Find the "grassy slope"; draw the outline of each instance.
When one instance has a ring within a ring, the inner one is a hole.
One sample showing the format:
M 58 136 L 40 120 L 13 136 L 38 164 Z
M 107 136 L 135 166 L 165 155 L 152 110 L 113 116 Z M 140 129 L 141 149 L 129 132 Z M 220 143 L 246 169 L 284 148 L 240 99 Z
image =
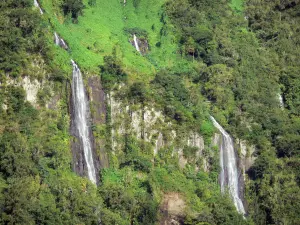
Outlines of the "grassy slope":
M 125 8 L 122 2 L 118 1 L 97 0 L 97 5 L 91 8 L 88 4 L 88 0 L 84 0 L 86 7 L 83 14 L 79 19 L 78 24 L 72 24 L 70 18 L 65 19 L 61 13 L 59 0 L 54 0 L 50 1 L 44 0 L 41 3 L 42 7 L 46 12 L 46 17 L 48 17 L 57 32 L 66 40 L 71 49 L 70 53 L 72 58 L 84 69 L 91 72 L 98 72 L 98 67 L 103 61 L 103 56 L 112 54 L 113 48 L 116 48 L 117 55 L 121 60 L 129 73 L 136 77 L 142 74 L 149 75 L 153 74 L 159 68 L 166 67 L 170 67 L 180 62 L 187 64 L 179 56 L 174 53 L 178 50 L 172 40 L 176 37 L 169 35 L 161 37 L 160 33 L 163 23 L 160 21 L 164 0 L 157 0 L 141 1 L 137 8 L 134 7 L 133 0 L 128 0 Z M 125 27 L 130 28 L 138 27 L 147 31 L 148 33 L 151 52 L 144 57 L 137 53 L 129 41 L 131 37 L 123 31 Z M 158 41 L 162 43 L 160 48 L 155 46 Z

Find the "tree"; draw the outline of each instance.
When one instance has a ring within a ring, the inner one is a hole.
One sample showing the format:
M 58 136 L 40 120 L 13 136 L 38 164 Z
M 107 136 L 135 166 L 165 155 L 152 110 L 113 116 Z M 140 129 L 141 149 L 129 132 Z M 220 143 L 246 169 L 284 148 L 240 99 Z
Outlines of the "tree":
M 122 67 L 122 63 L 114 56 L 105 56 L 104 59 L 104 65 L 102 65 L 100 66 L 101 78 L 103 85 L 106 90 L 110 90 L 113 86 L 115 84 L 119 82 L 125 82 L 127 78 L 127 74 L 123 71 Z
M 146 101 L 148 96 L 147 97 L 148 92 L 146 88 L 144 83 L 140 82 L 134 82 L 130 87 L 128 95 L 131 98 L 142 104 Z
M 82 15 L 84 7 L 82 0 L 64 0 L 63 4 L 62 5 L 63 10 L 65 15 L 69 14 L 70 12 L 74 22 L 77 22 L 78 16 L 81 15 Z

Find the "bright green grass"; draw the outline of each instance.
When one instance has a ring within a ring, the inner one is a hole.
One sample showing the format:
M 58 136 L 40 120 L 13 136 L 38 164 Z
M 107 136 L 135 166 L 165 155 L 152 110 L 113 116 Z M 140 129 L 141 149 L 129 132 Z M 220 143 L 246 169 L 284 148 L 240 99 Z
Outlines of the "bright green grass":
M 241 0 L 231 0 L 231 4 L 230 5 L 232 9 L 238 13 L 244 12 L 243 11 L 243 2 L 245 1 Z
M 128 0 L 126 6 L 123 5 L 123 1 L 115 0 L 97 0 L 97 5 L 91 8 L 88 4 L 88 0 L 83 0 L 86 7 L 82 16 L 80 16 L 78 24 L 72 24 L 70 18 L 64 18 L 59 7 L 61 0 L 43 0 L 41 3 L 42 7 L 46 12 L 45 17 L 49 19 L 54 28 L 57 32 L 68 44 L 70 48 L 70 57 L 74 59 L 83 70 L 93 73 L 99 72 L 98 66 L 103 63 L 103 57 L 112 53 L 115 47 L 117 55 L 122 62 L 126 71 L 134 77 L 143 79 L 149 75 L 153 75 L 159 68 L 172 67 L 175 65 L 188 64 L 176 54 L 177 50 L 175 39 L 171 32 L 166 36 L 161 37 L 160 32 L 163 24 L 160 20 L 163 6 L 165 0 L 142 0 L 136 9 L 133 5 L 133 0 Z M 136 27 L 148 31 L 148 40 L 150 44 L 151 50 L 146 56 L 141 56 L 129 42 L 132 37 L 124 32 L 124 28 L 133 28 Z M 161 42 L 161 47 L 156 47 L 156 42 Z

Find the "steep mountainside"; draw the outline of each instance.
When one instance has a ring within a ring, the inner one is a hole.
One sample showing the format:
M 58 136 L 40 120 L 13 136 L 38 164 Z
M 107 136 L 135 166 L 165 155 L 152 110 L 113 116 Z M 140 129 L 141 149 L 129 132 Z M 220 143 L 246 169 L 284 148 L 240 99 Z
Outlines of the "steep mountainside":
M 5 0 L 0 2 L 0 224 L 100 224 L 104 225 L 163 224 L 177 225 L 252 224 L 299 224 L 300 196 L 300 119 L 299 115 L 300 83 L 300 2 L 296 0 L 274 1 L 250 0 L 32 0 Z

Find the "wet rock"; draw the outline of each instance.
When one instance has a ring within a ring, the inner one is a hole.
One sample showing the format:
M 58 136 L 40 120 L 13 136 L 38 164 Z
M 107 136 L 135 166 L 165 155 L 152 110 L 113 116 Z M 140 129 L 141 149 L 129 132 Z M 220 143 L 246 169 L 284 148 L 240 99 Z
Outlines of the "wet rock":
M 106 115 L 107 111 L 106 106 L 106 96 L 103 89 L 99 76 L 93 76 L 88 79 L 88 84 L 90 92 L 89 95 L 91 106 L 92 123 L 97 126 L 105 125 L 106 123 Z M 105 150 L 105 140 L 100 138 L 96 138 L 94 144 L 94 148 L 96 149 L 97 157 L 100 163 L 100 169 L 102 168 L 106 168 L 109 166 L 107 153 Z
M 70 128 L 70 132 L 73 137 L 71 143 L 71 147 L 73 155 L 73 169 L 78 175 L 83 176 L 89 177 L 91 181 L 97 184 L 99 180 L 100 161 L 95 147 L 96 146 L 95 141 L 92 130 L 92 121 L 88 98 L 84 97 L 84 99 L 76 99 L 76 103 L 72 95 L 76 91 L 84 91 L 86 96 L 89 94 L 86 92 L 86 88 L 81 86 L 82 83 L 80 70 L 73 60 L 73 76 L 78 78 L 78 82 L 73 83 L 72 85 L 76 85 L 76 87 L 72 87 L 76 90 L 71 92 L 69 103 L 70 101 L 70 113 L 71 119 Z M 79 111 L 78 106 L 73 104 L 83 104 L 83 100 L 86 107 L 83 112 Z M 93 155 L 91 157 L 92 160 L 88 159 L 90 163 L 90 168 L 87 167 L 86 156 L 89 154 Z M 87 133 L 83 132 L 80 132 L 81 126 L 87 126 Z M 81 114 L 86 117 L 83 121 L 78 121 L 79 115 Z M 86 155 L 85 151 L 89 151 Z M 86 125 L 81 123 L 86 122 Z M 84 145 L 86 147 L 84 150 Z
M 54 41 L 56 45 L 61 47 L 62 48 L 66 50 L 70 49 L 69 48 L 65 41 L 55 32 L 54 33 Z
M 130 40 L 130 42 L 137 50 L 139 52 L 143 55 L 147 54 L 150 49 L 149 46 L 148 40 L 144 37 L 138 37 L 134 35 L 132 40 Z

